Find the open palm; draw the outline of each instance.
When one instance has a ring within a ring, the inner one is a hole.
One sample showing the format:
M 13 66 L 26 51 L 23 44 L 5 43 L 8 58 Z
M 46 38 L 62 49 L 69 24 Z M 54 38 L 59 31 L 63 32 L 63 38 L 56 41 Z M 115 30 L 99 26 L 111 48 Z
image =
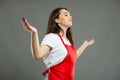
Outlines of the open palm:
M 27 20 L 28 19 L 22 18 L 22 22 L 25 29 L 31 32 L 36 32 L 37 30 L 35 27 L 31 26 Z
M 96 41 L 93 39 L 89 40 L 86 40 L 84 41 L 85 45 L 89 46 L 90 45 L 91 45 Z

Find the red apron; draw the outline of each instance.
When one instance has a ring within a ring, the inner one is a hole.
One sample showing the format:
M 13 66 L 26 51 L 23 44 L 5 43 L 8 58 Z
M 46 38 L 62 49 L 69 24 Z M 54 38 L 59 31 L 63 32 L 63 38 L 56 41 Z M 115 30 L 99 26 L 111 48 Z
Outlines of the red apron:
M 48 80 L 74 80 L 74 71 L 76 60 L 76 50 L 74 46 L 72 45 L 66 45 L 63 40 L 61 36 L 58 34 L 58 36 L 59 36 L 67 51 L 67 55 L 63 61 L 58 64 L 55 65 L 51 67 L 47 70 L 44 72 L 43 71 L 43 75 L 47 75 L 45 74 L 49 73 L 48 76 Z

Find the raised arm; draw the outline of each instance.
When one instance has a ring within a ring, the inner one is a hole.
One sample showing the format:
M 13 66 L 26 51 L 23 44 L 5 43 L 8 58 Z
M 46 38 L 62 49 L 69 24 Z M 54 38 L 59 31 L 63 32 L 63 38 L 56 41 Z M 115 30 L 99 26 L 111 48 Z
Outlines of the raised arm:
M 53 48 L 49 47 L 51 46 L 45 45 L 40 46 L 39 43 L 38 32 L 36 28 L 30 25 L 26 19 L 24 18 L 22 18 L 22 22 L 24 27 L 27 31 L 31 32 L 31 47 L 33 58 L 37 60 L 37 59 L 41 59 L 42 58 L 49 53 L 49 51 Z
M 84 41 L 84 42 L 77 50 L 77 58 L 81 55 L 86 48 L 94 43 L 94 39 L 90 39 L 92 40 L 88 40 Z

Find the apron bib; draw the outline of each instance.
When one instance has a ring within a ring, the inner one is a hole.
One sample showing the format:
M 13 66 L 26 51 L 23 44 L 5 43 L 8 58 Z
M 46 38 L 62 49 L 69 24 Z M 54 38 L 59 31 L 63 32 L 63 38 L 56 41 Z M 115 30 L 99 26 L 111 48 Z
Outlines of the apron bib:
M 74 46 L 75 45 L 66 45 L 63 40 L 61 36 L 58 34 L 58 36 L 59 36 L 67 51 L 67 55 L 63 61 L 58 64 L 55 65 L 51 67 L 47 70 L 44 72 L 43 73 L 44 77 L 48 72 L 48 80 L 74 80 L 74 72 L 76 60 L 76 50 Z

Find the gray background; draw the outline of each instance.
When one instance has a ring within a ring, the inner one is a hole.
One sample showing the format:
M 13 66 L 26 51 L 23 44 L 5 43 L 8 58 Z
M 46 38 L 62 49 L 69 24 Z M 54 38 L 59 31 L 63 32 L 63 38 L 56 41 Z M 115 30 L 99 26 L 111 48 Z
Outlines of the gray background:
M 23 27 L 22 28 L 21 18 L 23 17 L 27 18 L 30 23 L 38 29 L 39 33 L 39 39 L 41 43 L 41 41 L 46 31 L 48 19 L 50 12 L 54 9 L 61 6 L 66 7 L 68 8 L 71 13 L 73 17 L 73 25 L 72 27 L 74 39 L 75 44 L 77 48 L 82 44 L 84 40 L 94 38 L 96 42 L 92 46 L 88 47 L 85 51 L 79 58 L 77 61 L 75 72 L 75 80 L 120 80 L 120 46 L 119 48 L 120 42 L 120 35 L 119 37 L 120 31 L 120 1 L 118 0 L 64 0 L 12 0 L 0 0 L 0 80 L 43 80 L 44 77 L 42 77 L 41 73 L 46 69 L 44 64 L 42 60 L 37 61 L 33 59 L 31 53 L 30 40 L 31 36 L 29 32 L 25 31 Z

